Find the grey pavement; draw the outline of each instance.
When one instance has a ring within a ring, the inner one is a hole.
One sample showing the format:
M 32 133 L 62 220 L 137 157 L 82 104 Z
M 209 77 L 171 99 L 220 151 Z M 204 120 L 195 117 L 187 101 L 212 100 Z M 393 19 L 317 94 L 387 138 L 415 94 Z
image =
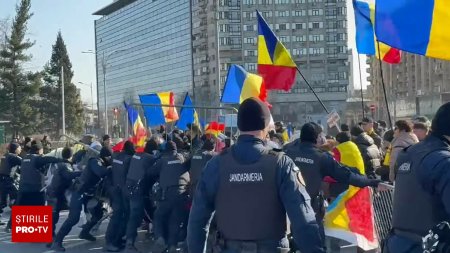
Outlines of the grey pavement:
M 103 221 L 98 231 L 92 234 L 96 236 L 97 240 L 96 242 L 91 242 L 77 238 L 81 228 L 79 227 L 80 223 L 74 226 L 70 234 L 65 239 L 63 244 L 67 253 L 73 253 L 90 252 L 95 253 L 104 252 L 103 247 L 105 243 L 104 237 L 107 225 L 109 221 L 108 219 Z M 0 253 L 48 253 L 55 252 L 46 248 L 45 243 L 15 243 L 11 242 L 11 234 L 4 231 L 5 226 L 0 226 Z M 136 244 L 136 246 L 140 252 L 145 253 L 149 252 L 151 241 L 145 237 L 145 232 L 140 230 Z M 68 214 L 68 211 L 63 211 L 59 222 L 57 225 L 57 231 L 66 218 Z M 5 209 L 5 213 L 2 214 L 1 221 L 7 222 L 10 212 Z

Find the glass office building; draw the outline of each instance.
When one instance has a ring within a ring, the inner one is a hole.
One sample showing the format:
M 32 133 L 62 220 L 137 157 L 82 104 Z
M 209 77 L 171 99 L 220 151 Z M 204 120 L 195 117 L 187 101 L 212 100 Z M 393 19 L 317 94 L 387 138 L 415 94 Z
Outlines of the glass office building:
M 191 20 L 189 0 L 117 0 L 93 14 L 103 16 L 95 22 L 96 52 L 98 95 L 98 99 L 100 115 L 104 115 L 104 82 L 106 85 L 107 111 L 111 118 L 114 107 L 122 108 L 123 101 L 138 101 L 138 95 L 158 92 L 173 91 L 182 101 L 185 92 L 191 90 L 192 84 Z M 110 129 L 113 122 L 109 122 Z

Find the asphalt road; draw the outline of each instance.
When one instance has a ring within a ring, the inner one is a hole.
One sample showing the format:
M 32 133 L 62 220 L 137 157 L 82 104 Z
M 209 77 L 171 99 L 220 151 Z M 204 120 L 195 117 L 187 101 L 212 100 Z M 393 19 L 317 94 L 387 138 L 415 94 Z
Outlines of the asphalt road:
M 103 247 L 105 243 L 104 237 L 107 225 L 110 220 L 104 220 L 96 233 L 92 233 L 97 237 L 97 242 L 91 242 L 77 238 L 81 228 L 78 226 L 81 225 L 81 221 L 75 226 L 73 228 L 71 232 L 65 239 L 63 244 L 67 251 L 64 252 L 73 253 L 90 252 L 88 253 L 104 252 Z M 0 253 L 50 253 L 55 251 L 50 250 L 42 243 L 15 243 L 11 242 L 11 234 L 5 232 L 5 225 L 0 228 Z M 136 244 L 136 246 L 140 252 L 145 253 L 149 252 L 151 241 L 145 237 L 145 232 L 140 230 Z M 68 211 L 63 211 L 59 222 L 57 226 L 57 230 L 68 215 Z M 1 221 L 7 222 L 9 215 L 9 210 L 5 209 L 5 213 L 2 214 Z

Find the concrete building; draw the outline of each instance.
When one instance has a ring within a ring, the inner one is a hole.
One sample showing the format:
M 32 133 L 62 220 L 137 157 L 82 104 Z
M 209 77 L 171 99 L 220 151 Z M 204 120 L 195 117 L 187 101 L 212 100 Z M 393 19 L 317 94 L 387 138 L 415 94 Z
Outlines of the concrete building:
M 382 66 L 383 76 L 392 120 L 410 118 L 416 115 L 425 115 L 432 117 L 442 103 L 450 101 L 450 62 L 402 52 L 402 63 L 395 65 L 383 63 Z M 382 87 L 380 66 L 378 59 L 371 57 L 367 60 L 370 65 L 368 81 L 370 82 L 368 89 L 369 95 L 373 100 L 373 104 L 376 106 L 375 117 L 379 119 L 388 120 L 384 93 Z
M 112 108 L 125 100 L 136 99 L 138 94 L 171 90 L 178 94 L 188 91 L 193 91 L 195 105 L 218 106 L 228 69 L 231 64 L 242 64 L 249 72 L 257 72 L 257 29 L 256 8 L 260 11 L 276 34 L 290 51 L 301 71 L 330 111 L 335 109 L 342 115 L 345 110 L 350 74 L 350 69 L 347 50 L 347 29 L 346 4 L 344 0 L 171 0 L 164 1 L 125 0 L 117 0 L 94 14 L 104 16 L 95 22 L 96 34 L 98 96 L 100 112 L 104 108 L 103 75 L 103 62 L 106 62 L 106 82 L 108 107 Z M 273 106 L 272 112 L 275 119 L 300 124 L 312 120 L 324 124 L 327 115 L 304 81 L 298 76 L 294 88 L 289 92 L 270 91 L 269 101 Z M 218 111 L 212 111 L 200 112 L 200 117 L 208 119 L 217 119 Z
M 227 70 L 231 64 L 239 64 L 244 66 L 248 72 L 256 72 L 257 66 L 257 22 L 255 8 L 260 11 L 279 38 L 290 51 L 295 61 L 303 73 L 330 111 L 334 109 L 341 113 L 345 110 L 345 103 L 350 76 L 347 49 L 347 35 L 346 6 L 345 1 L 339 0 L 223 0 L 216 1 L 207 0 L 193 1 L 193 37 L 194 81 L 196 97 L 201 96 L 201 102 L 196 98 L 196 103 L 217 104 L 217 100 L 226 78 Z M 272 111 L 275 119 L 301 124 L 310 119 L 324 124 L 326 114 L 304 81 L 298 76 L 296 83 L 291 92 L 270 92 L 269 100 L 273 107 Z
M 117 0 L 93 14 L 103 16 L 95 21 L 98 103 L 99 115 L 104 115 L 105 95 L 103 84 L 106 84 L 106 97 L 108 118 L 113 119 L 113 112 L 112 108 L 117 107 L 122 108 L 123 101 L 138 101 L 138 95 L 166 91 L 172 91 L 181 97 L 192 88 L 191 17 L 190 0 L 171 0 L 159 1 L 137 0 Z M 109 128 L 112 129 L 112 120 L 109 120 Z M 102 124 L 105 117 L 100 117 Z

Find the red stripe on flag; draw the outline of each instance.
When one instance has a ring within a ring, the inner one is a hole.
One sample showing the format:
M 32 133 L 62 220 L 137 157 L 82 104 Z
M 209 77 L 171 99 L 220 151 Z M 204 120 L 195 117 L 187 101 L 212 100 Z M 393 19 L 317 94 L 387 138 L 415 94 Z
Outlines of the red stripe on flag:
M 297 71 L 295 67 L 290 67 L 270 65 L 263 65 L 259 64 L 258 67 L 258 73 L 263 77 L 266 90 L 280 90 L 289 91 L 295 82 L 296 72 Z
M 391 48 L 385 55 L 383 59 L 383 61 L 384 61 L 391 64 L 397 64 L 401 62 L 401 55 L 400 50 L 399 50 L 395 48 Z

